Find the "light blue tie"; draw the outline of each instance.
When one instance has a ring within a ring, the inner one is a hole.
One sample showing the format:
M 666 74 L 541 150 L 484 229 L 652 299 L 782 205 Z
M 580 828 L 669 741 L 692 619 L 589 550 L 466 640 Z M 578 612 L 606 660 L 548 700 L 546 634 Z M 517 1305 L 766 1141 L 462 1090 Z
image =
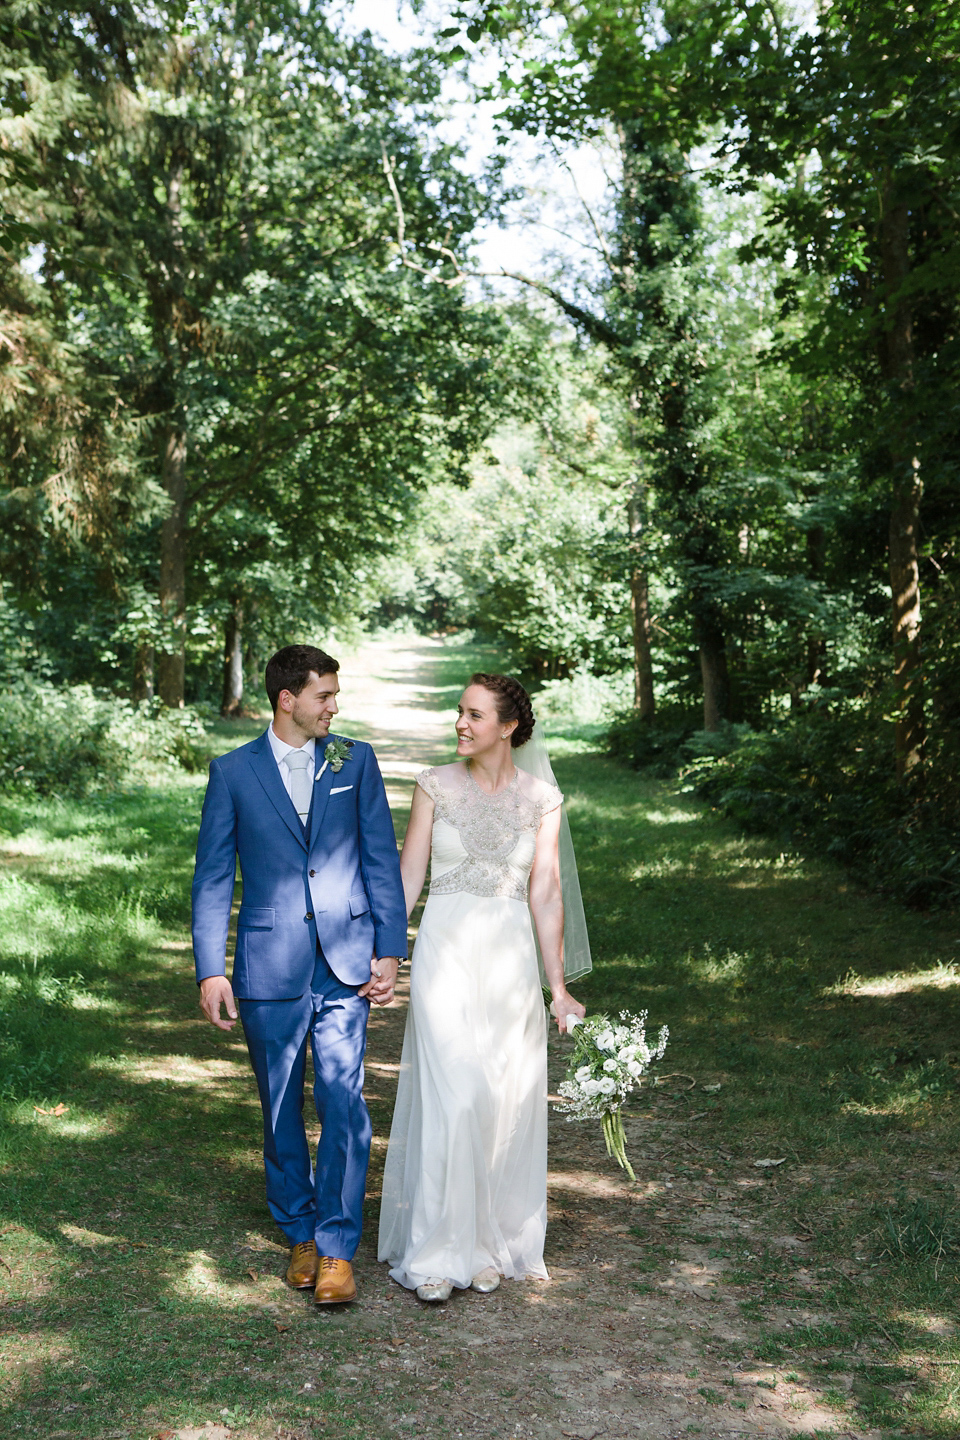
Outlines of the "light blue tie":
M 291 798 L 302 822 L 306 825 L 310 808 L 312 788 L 307 771 L 310 758 L 305 748 L 290 750 L 283 758 L 290 776 L 290 790 Z

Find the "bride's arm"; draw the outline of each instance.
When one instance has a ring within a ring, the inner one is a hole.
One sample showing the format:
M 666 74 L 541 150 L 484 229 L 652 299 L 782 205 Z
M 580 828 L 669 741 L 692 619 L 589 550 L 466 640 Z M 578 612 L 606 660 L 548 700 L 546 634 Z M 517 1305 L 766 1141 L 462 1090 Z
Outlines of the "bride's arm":
M 559 1031 L 566 1032 L 566 1015 L 573 1014 L 582 1019 L 586 1009 L 567 992 L 564 979 L 563 944 L 563 901 L 560 880 L 558 847 L 561 811 L 558 806 L 543 817 L 538 830 L 535 855 L 530 881 L 530 906 L 536 928 L 545 973 L 551 989 Z
M 408 920 L 416 904 L 424 885 L 430 854 L 434 808 L 433 801 L 418 783 L 414 789 L 410 815 L 400 858 L 400 865 Z

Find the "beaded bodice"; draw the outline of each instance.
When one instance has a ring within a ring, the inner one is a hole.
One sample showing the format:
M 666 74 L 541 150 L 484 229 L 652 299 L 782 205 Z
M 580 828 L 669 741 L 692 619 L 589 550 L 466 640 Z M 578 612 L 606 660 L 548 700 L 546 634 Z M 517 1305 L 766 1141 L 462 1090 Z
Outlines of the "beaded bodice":
M 510 784 L 493 795 L 483 790 L 466 767 L 453 772 L 453 784 L 441 783 L 435 770 L 428 769 L 417 775 L 417 782 L 435 803 L 430 894 L 437 895 L 465 892 L 480 896 L 526 900 L 530 872 L 533 863 L 537 833 L 543 816 L 561 804 L 564 797 L 557 788 L 523 775 L 519 770 Z

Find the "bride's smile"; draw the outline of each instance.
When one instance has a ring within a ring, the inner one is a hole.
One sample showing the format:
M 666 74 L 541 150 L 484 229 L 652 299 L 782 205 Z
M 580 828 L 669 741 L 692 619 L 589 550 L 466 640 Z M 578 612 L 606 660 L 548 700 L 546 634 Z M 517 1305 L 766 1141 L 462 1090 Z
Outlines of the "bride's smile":
M 458 717 L 455 728 L 457 735 L 457 755 L 461 758 L 469 757 L 470 761 L 483 775 L 484 788 L 494 792 L 512 780 L 515 769 L 511 756 L 511 738 L 517 722 L 513 719 L 505 722 L 499 717 L 494 699 L 490 692 L 478 685 L 470 685 L 465 690 L 458 705 Z

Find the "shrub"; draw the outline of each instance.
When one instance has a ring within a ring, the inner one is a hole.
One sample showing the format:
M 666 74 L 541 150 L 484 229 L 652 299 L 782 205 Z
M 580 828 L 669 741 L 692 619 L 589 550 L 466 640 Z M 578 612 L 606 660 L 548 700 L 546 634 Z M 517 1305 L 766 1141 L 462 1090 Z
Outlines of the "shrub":
M 27 790 L 42 796 L 82 796 L 96 789 L 115 786 L 128 779 L 143 780 L 151 770 L 176 766 L 197 770 L 202 763 L 201 743 L 205 733 L 204 724 L 194 710 L 171 711 L 154 701 L 136 705 L 128 701 L 99 695 L 88 685 L 57 687 L 25 681 L 15 692 L 0 694 L 0 790 Z
M 546 681 L 533 695 L 535 715 L 545 724 L 561 724 L 585 726 L 607 723 L 621 706 L 632 689 L 632 676 L 630 672 L 601 677 L 579 669 L 572 676 L 562 679 Z
M 925 908 L 954 905 L 960 896 L 960 858 L 956 846 L 956 799 L 950 767 L 934 753 L 929 754 L 927 787 L 898 785 L 895 775 L 892 727 L 871 711 L 847 706 L 829 710 L 812 709 L 768 731 L 738 733 L 736 747 L 730 753 L 693 760 L 687 771 L 698 792 L 748 830 L 773 834 L 781 843 L 825 855 L 849 868 L 860 880 L 914 907 Z
M 681 771 L 699 793 L 749 831 L 771 834 L 784 846 L 824 855 L 849 868 L 860 881 L 914 907 L 931 908 L 955 905 L 960 896 L 960 856 L 956 844 L 956 816 L 960 809 L 958 767 L 948 737 L 928 743 L 925 785 L 902 786 L 896 781 L 892 727 L 874 710 L 849 703 L 812 707 L 763 732 L 728 723 L 715 732 L 698 731 L 688 714 L 668 711 L 642 723 L 634 712 L 617 717 L 607 735 L 611 753 L 626 763 L 665 776 Z
M 652 720 L 642 719 L 634 709 L 616 716 L 608 731 L 607 740 L 608 749 L 615 758 L 636 769 L 650 769 L 657 775 L 666 776 L 675 773 L 681 762 L 681 745 L 694 734 L 697 727 L 692 714 L 679 710 L 663 710 Z
M 608 748 L 614 757 L 638 769 L 652 769 L 658 776 L 669 776 L 700 758 L 710 758 L 726 754 L 736 747 L 750 733 L 749 726 L 725 723 L 716 731 L 703 731 L 693 713 L 679 708 L 661 709 L 653 720 L 641 720 L 635 709 L 617 715 L 607 734 Z

